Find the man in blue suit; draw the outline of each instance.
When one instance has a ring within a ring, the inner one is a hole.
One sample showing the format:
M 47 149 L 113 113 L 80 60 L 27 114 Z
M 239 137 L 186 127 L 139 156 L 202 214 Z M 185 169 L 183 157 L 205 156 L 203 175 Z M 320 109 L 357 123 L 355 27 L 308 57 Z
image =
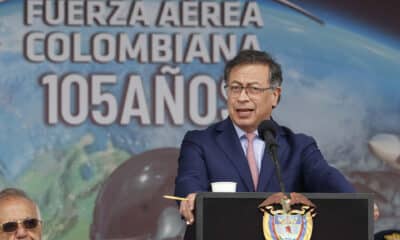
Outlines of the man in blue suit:
M 253 50 L 243 50 L 225 65 L 225 76 L 227 95 L 228 118 L 211 126 L 204 130 L 190 131 L 185 135 L 181 147 L 178 172 L 176 183 L 175 194 L 189 199 L 180 203 L 180 212 L 190 226 L 194 221 L 193 210 L 196 193 L 210 191 L 210 183 L 218 181 L 232 181 L 237 183 L 237 192 L 280 192 L 279 184 L 275 174 L 274 166 L 269 154 L 265 154 L 265 144 L 258 135 L 257 128 L 261 122 L 271 118 L 271 113 L 279 102 L 281 91 L 282 75 L 280 67 L 267 53 Z M 277 129 L 278 157 L 284 183 L 287 192 L 354 192 L 354 188 L 338 170 L 328 165 L 317 146 L 313 138 L 302 134 L 295 134 L 289 129 L 274 122 Z M 251 135 L 255 136 L 255 140 L 248 140 Z M 253 152 L 251 158 L 248 151 Z M 256 163 L 251 163 L 250 158 Z

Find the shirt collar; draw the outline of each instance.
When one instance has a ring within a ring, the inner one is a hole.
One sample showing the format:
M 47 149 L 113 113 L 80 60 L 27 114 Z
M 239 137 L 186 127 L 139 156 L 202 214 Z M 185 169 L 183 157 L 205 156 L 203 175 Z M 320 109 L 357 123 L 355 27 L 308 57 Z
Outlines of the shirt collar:
M 244 131 L 239 127 L 232 121 L 234 127 L 238 137 L 239 137 L 240 140 L 243 137 L 245 137 L 246 132 Z M 252 133 L 255 133 L 258 138 L 258 131 L 256 130 Z

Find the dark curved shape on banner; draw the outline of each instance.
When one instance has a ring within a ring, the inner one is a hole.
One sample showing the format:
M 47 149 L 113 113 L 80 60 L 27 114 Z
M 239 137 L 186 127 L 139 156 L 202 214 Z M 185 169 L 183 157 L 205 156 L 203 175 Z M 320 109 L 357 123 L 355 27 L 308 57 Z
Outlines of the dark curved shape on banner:
M 132 157 L 116 169 L 104 182 L 97 196 L 90 232 L 90 239 L 141 239 L 180 239 L 185 227 L 183 222 L 180 217 L 176 202 L 161 198 L 165 194 L 169 194 L 173 193 L 174 183 L 176 174 L 179 151 L 177 148 L 163 148 L 148 151 L 136 156 Z

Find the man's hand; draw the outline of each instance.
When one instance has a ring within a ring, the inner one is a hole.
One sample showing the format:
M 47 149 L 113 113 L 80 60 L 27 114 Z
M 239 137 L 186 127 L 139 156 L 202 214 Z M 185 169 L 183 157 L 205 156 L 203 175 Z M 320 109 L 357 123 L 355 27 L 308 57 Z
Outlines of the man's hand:
M 179 210 L 181 215 L 183 216 L 185 220 L 187 225 L 190 225 L 194 223 L 194 217 L 193 213 L 195 201 L 196 193 L 191 193 L 186 196 L 187 200 L 183 201 L 181 201 L 180 208 Z
M 376 203 L 374 203 L 374 212 L 373 216 L 374 214 L 374 219 L 375 221 L 378 220 L 380 214 L 379 209 Z

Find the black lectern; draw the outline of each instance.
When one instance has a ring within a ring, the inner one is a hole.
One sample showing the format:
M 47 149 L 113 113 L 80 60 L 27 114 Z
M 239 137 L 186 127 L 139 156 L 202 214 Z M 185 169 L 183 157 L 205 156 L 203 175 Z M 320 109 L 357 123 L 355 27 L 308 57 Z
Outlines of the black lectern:
M 258 209 L 258 205 L 262 203 L 272 193 L 208 193 L 199 193 L 196 197 L 196 240 L 264 240 L 262 225 L 263 213 Z M 360 193 L 315 193 L 313 194 L 303 194 L 308 198 L 316 205 L 317 216 L 314 218 L 314 222 L 312 240 L 373 240 L 373 201 L 372 194 Z

